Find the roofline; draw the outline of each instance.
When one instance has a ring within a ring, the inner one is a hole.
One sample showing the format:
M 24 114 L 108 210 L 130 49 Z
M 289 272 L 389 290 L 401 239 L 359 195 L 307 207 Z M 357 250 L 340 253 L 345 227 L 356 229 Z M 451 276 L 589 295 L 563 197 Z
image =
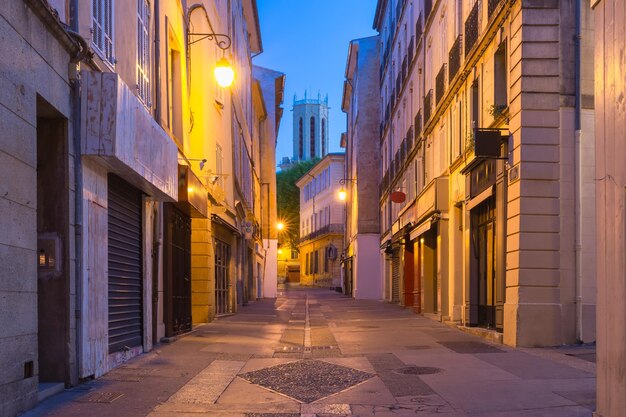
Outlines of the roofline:
M 326 155 L 319 161 L 314 165 L 301 177 L 296 181 L 296 185 L 300 188 L 299 184 L 306 178 L 309 178 L 310 172 L 314 170 L 320 165 L 327 160 L 333 159 L 333 157 L 342 157 L 345 161 L 345 153 L 343 152 L 336 152 L 332 153 L 329 153 Z
M 387 3 L 387 0 L 378 0 L 377 3 L 375 15 L 373 25 L 373 29 L 374 29 L 380 32 L 382 13 Z

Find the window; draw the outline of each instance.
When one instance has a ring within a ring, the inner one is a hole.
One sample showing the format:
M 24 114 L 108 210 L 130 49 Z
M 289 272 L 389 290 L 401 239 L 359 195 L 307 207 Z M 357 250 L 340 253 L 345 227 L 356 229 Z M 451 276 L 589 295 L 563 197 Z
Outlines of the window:
M 137 45 L 137 91 L 139 99 L 147 106 L 150 107 L 150 52 L 149 29 L 149 24 L 150 10 L 147 0 L 138 0 L 137 20 L 138 24 Z
M 326 121 L 323 117 L 322 119 L 321 132 L 321 145 L 322 157 L 326 155 L 326 143 L 325 145 L 326 137 Z
M 301 161 L 304 157 L 303 142 L 303 120 L 301 117 L 299 120 L 299 153 L 298 151 L 299 158 Z
M 92 42 L 96 50 L 103 59 L 112 65 L 116 64 L 113 54 L 113 0 L 92 0 L 92 31 L 93 33 Z
M 181 58 L 180 50 L 170 49 L 169 54 L 168 89 L 168 126 L 177 144 L 182 148 L 183 142 L 183 136 L 182 97 Z M 170 37 L 170 42 L 173 43 L 173 38 Z
M 312 159 L 316 157 L 315 141 L 315 117 L 311 117 L 310 120 L 310 155 L 311 159 Z
M 507 96 L 506 57 L 506 44 L 504 41 L 499 47 L 494 56 L 494 110 L 493 112 L 494 118 L 501 113 L 501 112 L 507 105 Z
M 310 273 L 310 254 L 308 253 L 306 254 L 305 269 L 305 275 L 309 275 Z

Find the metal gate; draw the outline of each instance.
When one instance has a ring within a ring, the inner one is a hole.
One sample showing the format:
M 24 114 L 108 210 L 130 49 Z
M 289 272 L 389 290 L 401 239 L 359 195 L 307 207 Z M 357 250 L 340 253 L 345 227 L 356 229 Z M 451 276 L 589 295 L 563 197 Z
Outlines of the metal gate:
M 391 298 L 391 302 L 398 303 L 400 300 L 400 259 L 398 251 L 394 251 L 392 256 L 392 275 Z
M 108 179 L 108 303 L 109 353 L 120 351 L 124 349 L 142 345 L 143 339 L 143 323 L 142 242 L 142 197 L 141 192 L 115 175 L 109 174 Z
M 231 246 L 219 240 L 215 239 L 215 286 L 216 308 L 216 315 L 231 313 L 232 311 L 232 304 L 230 300 L 230 279 L 229 268 L 231 252 Z
M 191 306 L 191 219 L 179 210 L 172 204 L 166 203 L 164 207 L 164 216 L 166 224 L 164 236 L 164 280 L 165 302 L 165 318 L 166 336 L 170 337 L 190 331 L 192 327 Z

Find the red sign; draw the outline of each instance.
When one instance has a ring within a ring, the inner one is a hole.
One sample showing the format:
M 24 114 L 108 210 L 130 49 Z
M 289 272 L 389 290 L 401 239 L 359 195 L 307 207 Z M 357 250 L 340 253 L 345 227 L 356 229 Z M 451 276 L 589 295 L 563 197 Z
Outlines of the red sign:
M 403 203 L 406 199 L 406 195 L 404 192 L 398 191 L 393 191 L 390 196 L 391 201 L 395 203 Z

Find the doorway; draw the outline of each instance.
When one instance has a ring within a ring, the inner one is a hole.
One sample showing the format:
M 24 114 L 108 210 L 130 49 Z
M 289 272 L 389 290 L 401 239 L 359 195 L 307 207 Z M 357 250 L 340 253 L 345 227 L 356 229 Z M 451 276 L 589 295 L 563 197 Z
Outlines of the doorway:
M 38 365 L 39 382 L 70 382 L 69 364 L 69 325 L 70 309 L 69 298 L 71 293 L 69 281 L 69 219 L 67 122 L 50 104 L 37 97 L 37 174 L 36 178 L 37 190 L 37 245 L 38 277 L 37 281 Z
M 215 286 L 216 308 L 216 314 L 219 315 L 227 314 L 232 312 L 232 304 L 230 300 L 230 275 L 229 271 L 231 252 L 231 246 L 220 240 L 215 239 Z
M 165 335 L 170 337 L 191 331 L 192 327 L 191 310 L 191 219 L 171 203 L 165 203 L 164 208 L 165 227 L 164 236 L 164 279 L 165 319 Z
M 476 282 L 473 289 L 476 293 L 477 307 L 477 325 L 483 327 L 492 328 L 496 328 L 496 247 L 495 200 L 492 196 L 471 211 L 473 229 L 472 234 L 474 252 L 476 276 Z

